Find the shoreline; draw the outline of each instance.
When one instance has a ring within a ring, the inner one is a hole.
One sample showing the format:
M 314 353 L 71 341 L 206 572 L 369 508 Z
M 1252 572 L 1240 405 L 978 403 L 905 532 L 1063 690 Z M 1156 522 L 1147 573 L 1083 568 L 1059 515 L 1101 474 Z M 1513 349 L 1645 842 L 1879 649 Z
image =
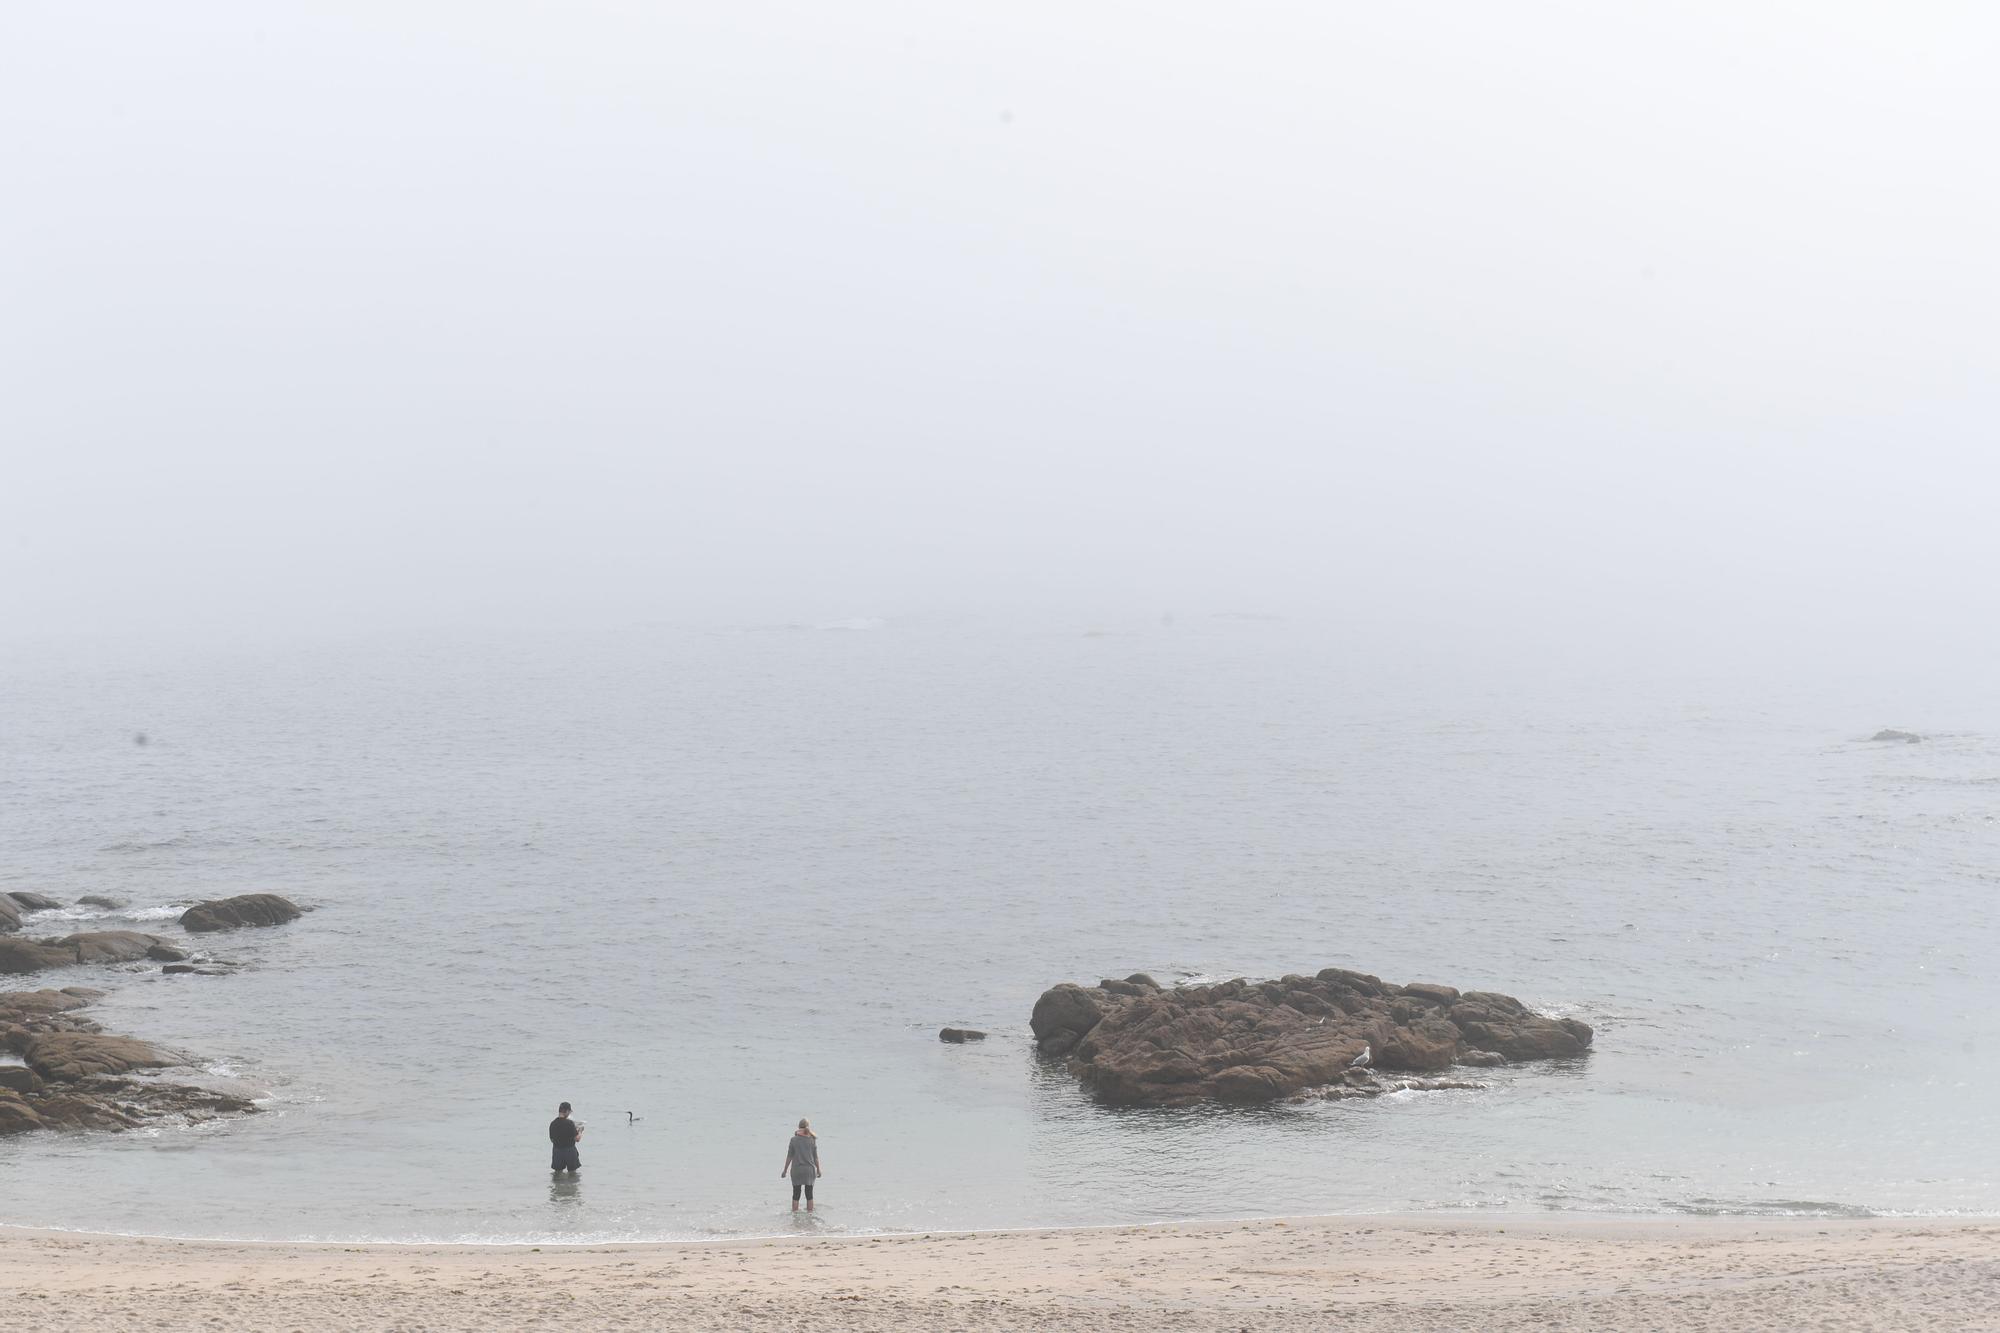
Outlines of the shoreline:
M 549 1238 L 493 1240 L 447 1239 L 305 1239 L 177 1235 L 0 1222 L 0 1243 L 11 1237 L 309 1249 L 457 1250 L 491 1252 L 515 1249 L 586 1251 L 609 1249 L 668 1249 L 806 1241 L 833 1243 L 966 1237 L 1059 1236 L 1105 1232 L 1142 1232 L 1194 1227 L 1243 1227 L 1282 1223 L 1287 1225 L 1418 1228 L 1470 1225 L 1558 1230 L 1572 1224 L 1585 1229 L 1651 1225 L 1735 1228 L 1814 1226 L 1918 1228 L 1990 1227 L 2000 1231 L 2000 1213 L 1821 1214 L 1804 1212 L 1705 1214 L 1670 1212 L 1513 1211 L 1473 1209 L 1325 1214 L 1256 1214 L 1179 1218 L 1149 1221 L 802 1233 L 784 1230 L 705 1236 L 572 1240 Z
M 1362 1215 L 1082 1228 L 551 1245 L 189 1241 L 0 1227 L 0 1329 L 321 1327 L 467 1329 L 509 1326 L 876 1329 L 931 1333 L 966 1327 L 1035 1330 L 1436 1329 L 1813 1327 L 1831 1329 L 2000 1327 L 2000 1219 L 1510 1217 Z

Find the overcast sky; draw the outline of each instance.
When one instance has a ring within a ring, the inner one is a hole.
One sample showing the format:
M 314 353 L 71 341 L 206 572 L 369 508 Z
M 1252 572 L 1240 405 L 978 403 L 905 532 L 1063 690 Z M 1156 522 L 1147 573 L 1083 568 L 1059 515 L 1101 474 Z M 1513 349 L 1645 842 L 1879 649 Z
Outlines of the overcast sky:
M 1979 3 L 1372 4 L 806 3 L 20 3 L 0 14 L 0 635 L 678 619 L 749 622 L 1004 608 L 1109 616 L 1242 609 L 1477 631 L 1497 623 L 1794 638 L 1940 634 L 1959 651 L 1995 643 L 2000 325 L 1998 10 Z

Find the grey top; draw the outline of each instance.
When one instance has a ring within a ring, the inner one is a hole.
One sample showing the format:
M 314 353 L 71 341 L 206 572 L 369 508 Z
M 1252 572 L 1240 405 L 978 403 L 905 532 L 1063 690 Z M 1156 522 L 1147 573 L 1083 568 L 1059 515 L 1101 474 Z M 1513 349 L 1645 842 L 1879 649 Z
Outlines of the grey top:
M 796 1133 L 789 1140 L 787 1165 L 794 1178 L 806 1181 L 815 1180 L 820 1173 L 816 1138 L 808 1134 Z

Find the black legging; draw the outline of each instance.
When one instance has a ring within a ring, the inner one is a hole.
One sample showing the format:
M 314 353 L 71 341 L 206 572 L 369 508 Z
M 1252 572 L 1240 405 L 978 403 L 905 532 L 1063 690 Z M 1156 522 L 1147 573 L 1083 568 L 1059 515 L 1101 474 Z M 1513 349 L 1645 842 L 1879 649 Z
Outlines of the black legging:
M 792 1199 L 794 1203 L 798 1202 L 802 1193 L 804 1198 L 810 1202 L 814 1197 L 814 1184 L 812 1180 L 803 1178 L 795 1173 L 792 1178 Z

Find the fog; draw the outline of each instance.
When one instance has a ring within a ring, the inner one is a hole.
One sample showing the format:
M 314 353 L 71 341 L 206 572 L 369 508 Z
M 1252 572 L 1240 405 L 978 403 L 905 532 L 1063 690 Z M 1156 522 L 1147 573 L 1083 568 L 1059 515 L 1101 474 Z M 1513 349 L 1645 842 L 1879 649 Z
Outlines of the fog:
M 1970 4 L 1489 5 L 387 4 L 16 4 L 0 37 L 0 449 L 0 637 L 362 633 L 411 626 L 773 622 L 999 612 L 1092 620 L 1251 610 L 1451 642 L 1506 635 L 1718 653 L 1976 655 L 1995 648 L 1999 269 L 1994 10 Z

